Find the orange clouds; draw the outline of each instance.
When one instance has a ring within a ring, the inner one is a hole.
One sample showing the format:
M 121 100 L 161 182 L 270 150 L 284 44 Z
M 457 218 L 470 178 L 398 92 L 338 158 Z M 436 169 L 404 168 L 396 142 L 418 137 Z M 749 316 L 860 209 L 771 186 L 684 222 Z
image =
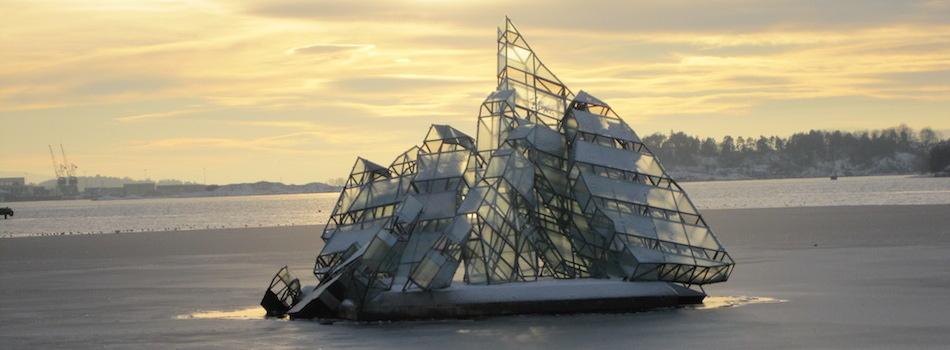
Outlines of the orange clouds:
M 950 83 L 950 24 L 938 19 L 948 8 L 939 2 L 832 3 L 821 12 L 787 0 L 767 5 L 749 1 L 643 3 L 592 1 L 580 12 L 577 2 L 461 3 L 407 1 L 380 7 L 373 3 L 331 2 L 322 7 L 299 1 L 254 2 L 209 1 L 112 1 L 3 3 L 0 12 L 18 14 L 5 19 L 0 45 L 0 123 L 22 126 L 17 134 L 4 131 L 4 147 L 18 153 L 43 157 L 42 149 L 52 136 L 76 147 L 77 156 L 97 154 L 87 166 L 118 175 L 141 162 L 170 168 L 198 166 L 202 159 L 214 159 L 239 181 L 266 177 L 269 172 L 296 172 L 300 181 L 340 176 L 358 154 L 386 158 L 417 142 L 428 123 L 449 123 L 472 133 L 479 103 L 495 86 L 494 27 L 510 12 L 544 62 L 572 89 L 589 91 L 612 105 L 640 134 L 677 129 L 716 137 L 727 133 L 780 134 L 811 128 L 873 128 L 900 124 L 950 129 Z M 0 160 L 1 170 L 45 171 L 21 158 Z M 188 149 L 188 160 L 178 161 L 160 152 Z M 62 128 L 55 118 L 78 118 L 77 126 Z M 107 162 L 109 152 L 136 153 Z M 299 164 L 249 168 L 247 163 Z M 825 17 L 848 12 L 848 18 Z

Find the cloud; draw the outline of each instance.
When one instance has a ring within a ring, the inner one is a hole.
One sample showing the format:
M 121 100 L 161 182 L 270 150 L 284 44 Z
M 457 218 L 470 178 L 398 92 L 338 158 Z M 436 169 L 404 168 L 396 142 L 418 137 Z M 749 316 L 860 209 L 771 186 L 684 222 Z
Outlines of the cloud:
M 143 142 L 134 142 L 133 147 L 138 150 L 143 151 L 176 150 L 191 150 L 200 152 L 210 150 L 249 151 L 278 154 L 298 154 L 305 155 L 328 154 L 351 154 L 352 150 L 332 146 L 345 144 L 350 147 L 357 147 L 370 145 L 377 146 L 383 145 L 400 147 L 412 144 L 385 134 L 377 134 L 369 138 L 364 131 L 347 130 L 336 128 L 334 129 L 304 130 L 281 134 L 267 136 L 246 138 L 216 137 L 177 137 L 156 139 Z M 259 126 L 261 124 L 246 124 Z M 290 124 L 286 124 L 279 127 L 285 127 Z
M 389 75 L 375 77 L 369 77 L 338 79 L 331 82 L 327 85 L 332 89 L 338 89 L 350 92 L 375 93 L 386 92 L 404 92 L 421 89 L 438 90 L 444 91 L 449 88 L 456 87 L 460 85 L 470 85 L 477 84 L 483 86 L 491 86 L 492 78 L 483 78 L 459 76 Z
M 128 115 L 114 118 L 115 121 L 124 123 L 163 119 L 182 116 L 208 110 L 208 109 L 200 107 L 188 107 L 184 109 L 157 112 Z
M 142 151 L 165 151 L 176 150 L 200 152 L 215 151 L 249 151 L 285 154 L 289 153 L 298 154 L 326 154 L 329 150 L 317 147 L 308 147 L 304 148 L 299 146 L 310 143 L 315 139 L 313 133 L 293 133 L 283 135 L 252 138 L 229 138 L 195 137 L 162 138 L 133 144 L 133 148 Z
M 222 122 L 238 126 L 254 128 L 256 130 L 261 130 L 261 128 L 286 129 L 292 132 L 255 139 L 252 143 L 265 144 L 272 147 L 280 146 L 284 147 L 310 145 L 317 148 L 332 145 L 385 144 L 392 142 L 406 142 L 398 138 L 394 132 L 375 134 L 371 137 L 367 137 L 367 128 L 361 123 L 354 122 L 348 123 L 331 123 L 308 120 L 261 119 L 257 120 L 246 120 L 228 121 Z
M 365 51 L 373 50 L 376 46 L 369 44 L 343 44 L 321 43 L 319 44 L 313 44 L 306 46 L 294 48 L 287 50 L 287 54 L 331 54 L 344 52 Z
M 153 93 L 160 90 L 174 85 L 173 79 L 155 77 L 139 78 L 130 78 L 108 79 L 97 79 L 79 84 L 71 88 L 73 93 L 85 95 L 113 95 L 132 94 Z
M 330 0 L 314 1 L 287 0 L 283 1 L 261 1 L 245 3 L 245 11 L 252 14 L 274 17 L 289 18 L 319 19 L 335 21 L 348 20 L 354 20 L 370 22 L 379 21 L 416 21 L 420 20 L 441 21 L 452 21 L 464 16 L 465 13 L 484 13 L 495 6 L 488 1 L 483 1 L 478 3 L 387 1 L 364 1 L 356 2 L 345 0 Z M 471 11 L 478 8 L 480 11 Z
M 927 0 L 844 0 L 816 3 L 786 0 L 764 2 L 752 0 L 721 0 L 699 1 L 677 0 L 661 1 L 622 1 L 600 0 L 555 2 L 544 0 L 533 0 L 514 2 L 489 1 L 465 2 L 398 1 L 371 0 L 356 2 L 341 0 L 317 1 L 291 0 L 268 0 L 247 3 L 243 10 L 254 15 L 282 18 L 317 19 L 328 21 L 373 22 L 414 22 L 449 23 L 458 26 L 477 27 L 500 22 L 503 15 L 508 14 L 522 26 L 547 29 L 620 32 L 695 31 L 714 30 L 736 32 L 774 28 L 817 28 L 838 29 L 901 23 L 918 23 L 941 24 L 950 16 L 950 6 L 937 1 Z M 569 18 L 571 21 L 551 21 L 552 18 Z M 504 6 L 504 12 L 499 12 L 499 6 Z
M 140 145 L 143 148 L 153 149 L 156 148 L 184 148 L 207 147 L 238 148 L 246 148 L 247 144 L 244 140 L 224 138 L 165 138 L 146 142 Z
M 264 162 L 317 163 L 306 170 L 330 176 L 349 168 L 356 153 L 385 158 L 419 141 L 429 123 L 449 123 L 463 130 L 474 128 L 479 104 L 495 86 L 495 28 L 508 13 L 543 60 L 573 91 L 583 89 L 605 100 L 642 133 L 680 129 L 716 136 L 741 128 L 743 133 L 781 133 L 848 124 L 874 129 L 892 122 L 946 129 L 950 89 L 945 83 L 950 69 L 950 5 L 945 1 L 845 0 L 818 4 L 791 0 L 631 1 L 458 1 L 402 0 L 384 1 L 218 0 L 137 5 L 93 6 L 77 3 L 0 2 L 0 12 L 18 14 L 7 19 L 0 63 L 0 119 L 19 127 L 4 137 L 20 153 L 36 140 L 63 134 L 89 146 L 89 152 L 116 157 L 116 168 L 134 168 L 133 162 L 150 163 L 151 154 L 173 154 L 195 160 L 191 167 L 231 157 L 235 173 L 258 174 L 263 169 L 247 169 L 245 155 Z M 134 145 L 135 157 L 121 158 L 122 148 L 115 145 Z M 171 159 L 169 167 L 184 166 Z
M 889 73 L 877 75 L 876 77 L 882 79 L 887 83 L 915 86 L 941 86 L 946 88 L 950 88 L 950 69 L 944 69 L 942 70 L 935 70 L 913 71 Z
M 293 120 L 243 120 L 241 121 L 237 121 L 231 122 L 237 125 L 259 127 L 289 128 L 296 129 L 318 129 L 325 126 L 309 121 Z

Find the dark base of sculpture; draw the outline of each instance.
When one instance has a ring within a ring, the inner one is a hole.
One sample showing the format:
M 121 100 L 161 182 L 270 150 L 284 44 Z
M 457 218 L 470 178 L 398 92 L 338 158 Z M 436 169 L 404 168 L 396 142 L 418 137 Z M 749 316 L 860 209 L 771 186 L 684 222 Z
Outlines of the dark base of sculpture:
M 323 290 L 314 290 L 290 310 L 289 315 L 293 319 L 332 319 L 366 321 L 432 319 L 463 319 L 510 315 L 533 314 L 614 313 L 640 312 L 653 309 L 697 304 L 701 304 L 706 294 L 675 284 L 663 282 L 627 282 L 616 280 L 576 279 L 502 284 L 496 285 L 460 285 L 440 290 L 403 292 L 397 291 L 384 292 L 360 309 L 347 300 L 335 302 L 332 295 Z
M 271 291 L 267 290 L 261 301 L 260 305 L 264 308 L 268 317 L 273 317 L 285 315 L 289 310 L 287 306 L 283 304 L 277 295 Z

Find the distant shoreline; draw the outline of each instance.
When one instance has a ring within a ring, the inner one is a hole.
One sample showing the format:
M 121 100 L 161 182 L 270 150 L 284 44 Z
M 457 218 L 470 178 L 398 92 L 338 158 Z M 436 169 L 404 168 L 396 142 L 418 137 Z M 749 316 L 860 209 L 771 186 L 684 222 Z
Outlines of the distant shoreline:
M 793 213 L 810 213 L 806 216 L 812 216 L 816 213 L 843 212 L 854 213 L 879 212 L 873 216 L 879 221 L 884 213 L 888 213 L 898 219 L 904 219 L 913 217 L 924 218 L 934 217 L 943 220 L 950 218 L 940 215 L 950 208 L 950 204 L 906 204 L 902 205 L 886 204 L 868 205 L 812 206 L 798 207 L 736 208 L 701 209 L 701 215 L 716 222 L 715 231 L 723 229 L 727 231 L 736 230 L 745 231 L 749 228 L 736 226 L 729 220 L 723 220 L 719 217 L 730 217 L 736 215 L 748 216 L 754 220 L 764 220 L 763 217 L 776 216 L 770 220 L 781 218 L 796 218 L 800 215 L 789 215 Z M 112 232 L 90 233 L 51 233 L 20 235 L 6 235 L 0 236 L 0 241 L 7 239 L 45 239 L 75 237 L 151 235 L 158 234 L 180 234 L 214 232 L 248 232 L 280 230 L 316 229 L 321 231 L 325 224 L 287 224 L 289 225 L 232 227 L 221 227 L 161 230 L 119 230 Z M 816 231 L 826 230 L 812 223 L 802 225 L 811 228 L 805 231 L 810 235 L 814 235 Z M 933 220 L 923 226 L 944 227 Z M 794 226 L 789 223 L 781 230 L 790 231 L 789 227 Z M 760 230 L 765 230 L 767 225 L 763 224 Z M 875 226 L 870 224 L 869 230 Z
M 798 243 L 785 248 L 812 248 L 812 242 L 825 246 L 866 246 L 889 245 L 950 244 L 950 216 L 942 215 L 950 208 L 950 204 L 917 204 L 911 205 L 882 205 L 758 208 L 706 209 L 701 212 L 721 240 L 728 242 L 730 246 L 746 246 L 750 238 L 755 238 L 756 246 L 766 242 L 776 246 L 785 245 L 793 241 Z M 283 232 L 314 234 L 309 240 L 320 242 L 319 233 L 326 224 L 293 225 L 250 227 L 231 227 L 204 229 L 135 231 L 130 232 L 53 235 L 35 235 L 4 237 L 0 242 L 12 239 L 18 242 L 45 242 L 80 239 L 84 242 L 119 239 L 123 237 L 150 240 L 159 239 L 169 244 L 177 239 L 192 240 L 192 236 L 214 238 L 218 243 L 233 234 L 259 242 L 270 240 L 269 234 Z M 24 253 L 6 249 L 10 246 L 0 245 L 0 259 Z M 841 224 L 849 227 L 850 231 L 862 233 L 860 237 L 841 234 Z M 893 235 L 895 228 L 902 228 L 903 234 Z M 804 222 L 801 217 L 810 217 Z
M 773 177 L 769 176 L 755 177 L 717 177 L 703 178 L 681 177 L 674 176 L 674 178 L 678 183 L 691 182 L 735 181 L 752 180 L 767 180 L 800 179 L 828 179 L 832 174 L 817 176 L 777 176 Z M 838 179 L 849 178 L 878 177 L 886 177 L 897 176 L 921 178 L 942 177 L 937 175 L 925 173 L 899 173 L 862 175 L 845 175 L 839 174 L 837 175 Z
M 13 203 L 27 203 L 50 202 L 73 201 L 130 201 L 137 200 L 160 199 L 178 199 L 201 198 L 245 197 L 266 196 L 291 195 L 318 194 L 338 194 L 340 191 L 329 191 L 325 192 L 310 192 L 288 193 L 263 193 L 241 194 L 198 195 L 192 196 L 185 195 L 177 196 L 159 196 L 137 197 L 117 197 L 105 199 L 101 198 L 97 199 L 89 198 L 49 199 L 0 202 L 0 204 Z
M 72 198 L 28 200 L 0 201 L 0 204 L 13 203 L 28 203 L 47 202 L 70 201 L 110 201 L 156 199 L 197 198 L 245 197 L 284 195 L 317 194 L 331 193 L 338 194 L 343 188 L 333 191 L 295 192 L 251 193 L 188 194 L 163 196 L 123 197 L 99 198 Z M 766 177 L 744 178 L 726 178 L 722 177 L 718 178 L 702 179 L 674 179 L 678 183 L 717 182 L 751 181 L 758 180 L 785 180 L 808 179 L 828 179 L 828 176 L 807 176 L 803 177 Z M 947 177 L 933 174 L 909 173 L 905 174 L 888 174 L 866 175 L 856 175 L 852 176 L 844 175 L 838 175 L 838 180 L 853 178 L 880 177 L 898 177 L 921 178 L 943 178 Z
M 0 240 L 7 239 L 46 238 L 63 238 L 70 237 L 99 236 L 152 234 L 173 233 L 181 233 L 214 231 L 257 230 L 286 229 L 313 227 L 322 227 L 326 224 L 302 224 L 300 225 L 291 224 L 287 225 L 263 226 L 225 227 L 195 228 L 158 230 L 118 230 L 107 232 L 79 232 L 57 233 L 43 233 L 20 235 L 4 235 L 0 236 Z
M 317 194 L 332 193 L 339 193 L 339 191 L 319 191 L 315 192 L 285 192 L 263 193 L 237 193 L 215 194 L 202 194 L 200 193 L 192 195 L 188 194 L 163 196 L 159 195 L 153 196 L 131 197 L 92 198 L 85 198 L 73 199 L 76 200 L 109 201 L 116 200 L 128 200 L 151 199 L 163 199 L 186 198 L 209 198 L 232 197 L 247 197 L 260 196 L 283 195 Z
M 14 203 L 60 201 L 79 200 L 125 200 L 179 198 L 198 198 L 221 197 L 252 196 L 287 195 L 304 194 L 338 193 L 343 189 L 339 188 L 333 190 L 317 191 L 292 191 L 284 192 L 280 191 L 268 192 L 264 191 L 248 192 L 209 191 L 208 193 L 185 193 L 170 195 L 122 196 L 83 197 L 77 198 L 56 198 L 0 201 L 0 203 Z M 732 177 L 707 177 L 673 176 L 674 180 L 679 183 L 702 182 L 724 182 L 752 180 L 816 179 L 827 178 L 830 176 L 784 176 L 744 177 L 740 176 Z M 918 178 L 945 177 L 934 174 L 924 173 L 899 173 L 895 174 L 853 175 L 837 175 L 838 179 L 872 177 L 901 176 Z M 303 185 L 284 185 L 288 186 L 305 186 Z M 236 186 L 234 185 L 222 185 L 226 186 Z
M 321 224 L 326 222 L 337 204 L 338 192 L 280 194 L 254 193 L 247 195 L 214 196 L 179 196 L 168 198 L 149 197 L 142 200 L 106 200 L 38 201 L 1 204 L 15 209 L 16 216 L 0 222 L 0 237 L 68 236 L 124 233 L 165 232 L 210 229 L 276 227 Z M 684 181 L 680 186 L 686 190 L 695 206 L 704 214 L 714 209 L 823 207 L 940 204 L 950 204 L 950 178 L 931 178 L 918 175 L 898 175 L 890 176 L 842 177 L 836 182 L 824 177 L 812 178 L 700 181 Z

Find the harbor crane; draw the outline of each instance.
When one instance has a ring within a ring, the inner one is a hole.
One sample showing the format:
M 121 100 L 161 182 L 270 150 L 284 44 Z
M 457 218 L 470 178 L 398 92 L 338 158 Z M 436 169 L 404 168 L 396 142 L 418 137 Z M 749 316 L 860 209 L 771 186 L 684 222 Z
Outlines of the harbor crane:
M 79 195 L 78 183 L 78 179 L 76 175 L 77 166 L 69 162 L 64 148 L 61 143 L 60 146 L 62 160 L 61 164 L 57 159 L 51 145 L 48 145 L 54 170 L 54 173 L 57 179 L 57 189 L 62 196 L 71 197 L 75 197 Z
M 57 178 L 58 179 L 63 177 L 63 170 L 61 165 L 57 160 L 54 152 L 51 145 L 48 145 L 51 158 L 54 171 L 54 173 Z

